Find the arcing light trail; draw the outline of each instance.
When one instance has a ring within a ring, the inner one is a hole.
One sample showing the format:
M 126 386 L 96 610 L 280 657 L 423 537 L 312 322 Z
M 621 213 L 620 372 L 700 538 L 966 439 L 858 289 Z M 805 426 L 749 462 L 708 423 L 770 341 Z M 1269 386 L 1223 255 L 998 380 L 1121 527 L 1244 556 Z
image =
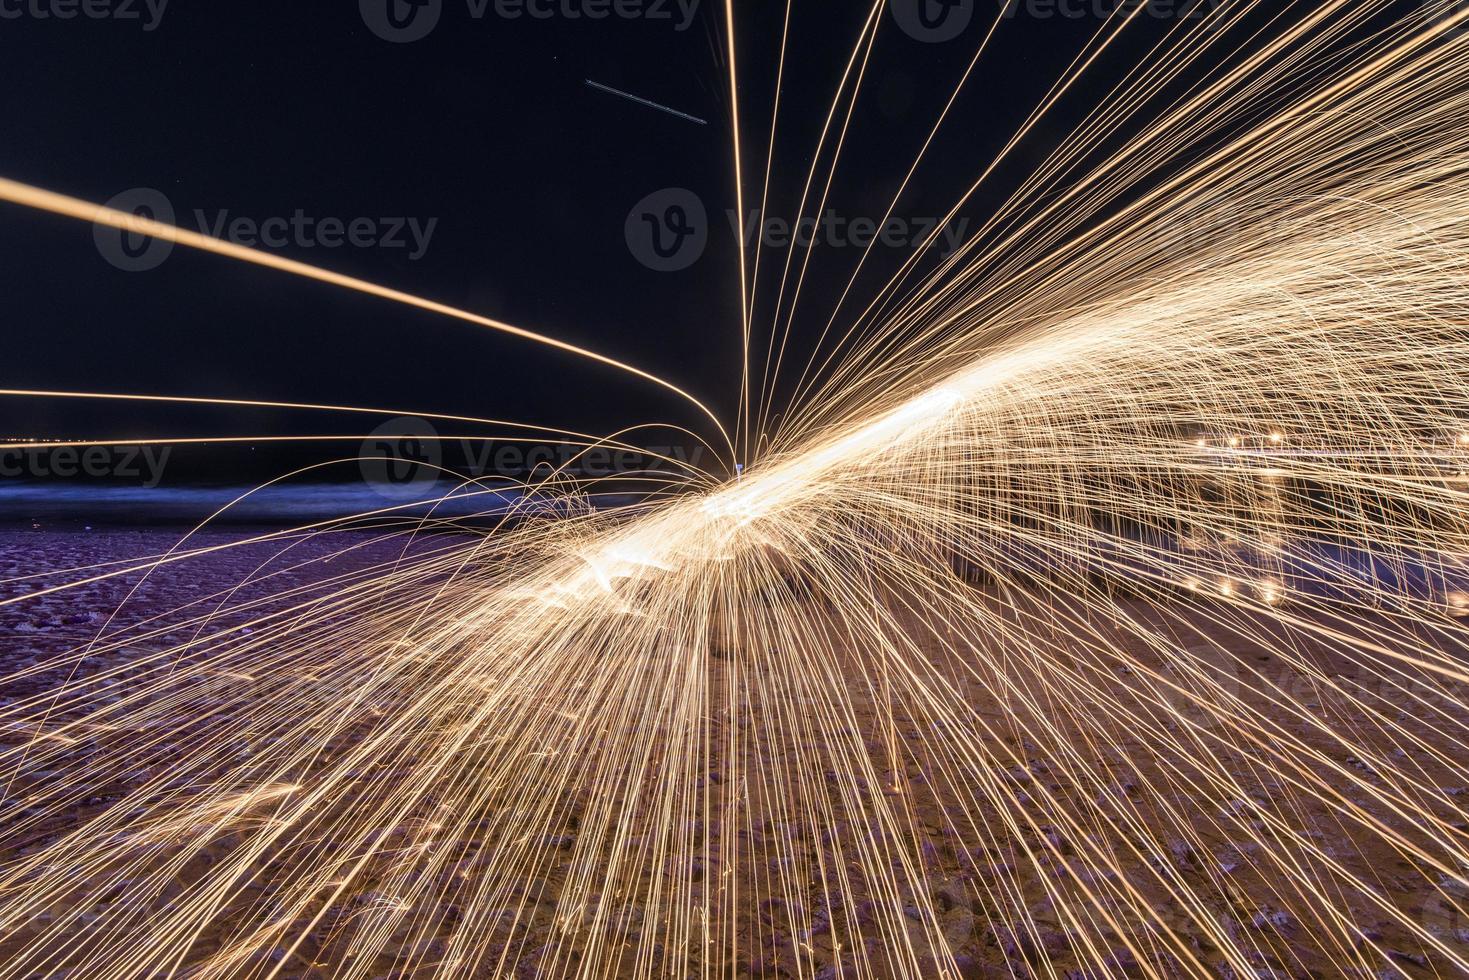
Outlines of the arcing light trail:
M 1469 624 L 1469 497 L 1454 475 L 1469 462 L 1469 36 L 1415 14 L 1381 25 L 1392 3 L 1314 3 L 1298 24 L 1286 18 L 1165 112 L 1119 89 L 1039 173 L 1006 206 L 1006 230 L 898 299 L 865 335 L 839 338 L 845 353 L 739 482 L 618 511 L 589 508 L 409 549 L 405 523 L 382 566 L 208 602 L 112 627 L 9 678 L 0 739 L 0 977 L 510 977 L 1373 976 L 1401 968 L 1446 976 L 1469 971 Z M 1225 45 L 1224 30 L 1158 47 L 1135 77 L 1158 78 Z M 1084 170 L 1092 141 L 1132 120 L 1135 140 Z M 269 539 L 291 571 L 327 528 Z M 214 552 L 139 560 L 135 574 Z
M 555 338 L 411 294 L 175 226 L 136 214 L 131 214 L 0 177 L 0 200 L 161 240 L 354 291 L 459 320 L 527 340 L 613 368 L 652 383 L 683 398 L 713 422 L 728 445 L 730 439 L 718 417 L 699 399 L 673 383 L 619 360 Z
M 170 396 L 106 392 L 85 392 L 44 389 L 0 389 L 0 397 L 123 402 L 202 406 L 222 408 L 263 408 L 380 416 L 412 416 L 435 421 L 461 423 L 515 429 L 516 435 L 502 438 L 527 440 L 529 432 L 559 438 L 575 444 L 630 449 L 641 449 L 618 439 L 646 429 L 661 429 L 685 436 L 711 449 L 696 433 L 679 426 L 666 424 L 643 424 L 606 437 L 548 426 L 477 417 L 376 407 L 187 396 Z M 225 439 L 198 439 L 149 440 L 176 444 L 239 441 L 251 441 L 245 438 Z M 66 444 L 28 442 L 7 445 L 0 448 L 19 448 Z M 88 445 L 111 445 L 126 444 L 128 440 L 99 440 Z M 274 437 L 288 442 L 295 437 Z M 359 434 L 349 438 L 362 439 Z

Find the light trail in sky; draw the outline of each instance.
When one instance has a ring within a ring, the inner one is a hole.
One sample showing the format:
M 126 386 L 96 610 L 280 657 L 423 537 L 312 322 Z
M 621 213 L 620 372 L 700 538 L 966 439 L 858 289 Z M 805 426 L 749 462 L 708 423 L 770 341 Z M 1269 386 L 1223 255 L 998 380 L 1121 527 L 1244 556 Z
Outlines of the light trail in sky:
M 647 99 L 595 81 L 587 78 L 584 83 L 592 89 L 615 96 L 699 125 L 709 125 L 706 120 Z

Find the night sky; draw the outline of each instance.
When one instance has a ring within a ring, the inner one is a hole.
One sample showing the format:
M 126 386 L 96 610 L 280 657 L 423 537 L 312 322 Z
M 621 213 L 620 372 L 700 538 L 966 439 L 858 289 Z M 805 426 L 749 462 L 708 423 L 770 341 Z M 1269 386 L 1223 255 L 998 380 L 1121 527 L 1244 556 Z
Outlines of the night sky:
M 472 16 L 467 0 L 446 0 L 437 28 L 416 43 L 390 43 L 373 34 L 353 0 L 172 1 L 153 30 L 143 0 L 136 20 L 36 17 L 30 8 L 53 0 L 5 0 L 25 16 L 0 19 L 0 174 L 99 202 L 135 187 L 162 190 L 186 228 L 221 217 L 374 219 L 438 220 L 421 258 L 408 248 L 283 246 L 278 253 L 460 306 L 601 350 L 685 385 L 729 418 L 738 391 L 739 311 L 735 240 L 724 212 L 735 207 L 721 6 L 702 0 L 691 20 L 671 1 L 663 18 L 552 18 Z M 87 224 L 0 206 L 0 257 L 6 284 L 4 386 L 311 401 L 496 417 L 604 432 L 653 418 L 699 425 L 690 407 L 633 379 L 464 324 L 180 248 L 152 272 L 120 272 L 101 257 Z M 831 199 L 844 216 L 879 216 L 979 39 L 980 17 L 954 42 L 918 42 L 886 16 Z M 901 212 L 915 217 L 943 212 L 1032 108 L 1098 22 L 1020 17 L 1006 24 Z M 799 3 L 791 34 L 771 211 L 791 216 L 833 88 L 861 24 L 862 4 Z M 364 420 L 271 412 L 69 406 L 9 399 L 2 405 L 9 435 L 124 437 L 364 431 Z M 688 270 L 652 272 L 633 258 L 623 234 L 630 208 L 647 194 L 671 186 L 695 190 L 711 212 L 711 246 Z M 752 195 L 764 164 L 784 4 L 739 4 L 742 119 Z M 1085 94 L 1015 153 L 1013 167 L 968 212 L 977 217 L 1060 138 L 1093 95 Z M 830 290 L 843 282 L 857 256 L 850 250 L 813 264 L 811 303 L 797 327 L 797 344 L 825 324 Z M 705 127 L 589 89 L 588 77 L 710 121 Z

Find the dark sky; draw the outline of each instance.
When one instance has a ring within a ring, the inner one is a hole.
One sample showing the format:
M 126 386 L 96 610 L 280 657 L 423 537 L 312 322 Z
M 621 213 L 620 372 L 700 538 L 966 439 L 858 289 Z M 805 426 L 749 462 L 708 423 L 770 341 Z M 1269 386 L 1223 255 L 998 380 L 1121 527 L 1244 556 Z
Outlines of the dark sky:
M 721 5 L 702 0 L 689 24 L 672 1 L 666 18 L 513 18 L 472 15 L 469 0 L 445 0 L 438 27 L 416 43 L 387 43 L 368 29 L 356 0 L 172 0 L 154 30 L 144 0 L 135 0 L 139 20 L 35 17 L 54 0 L 3 0 L 19 17 L 0 19 L 0 174 L 99 202 L 137 186 L 163 191 L 185 227 L 220 217 L 401 218 L 438 219 L 424 256 L 412 260 L 408 249 L 279 247 L 278 252 L 595 347 L 686 385 L 729 417 L 736 406 L 739 323 L 734 241 L 723 212 L 734 207 Z M 698 424 L 688 407 L 634 380 L 447 319 L 182 249 L 149 273 L 120 272 L 101 258 L 88 225 L 0 205 L 0 263 L 6 281 L 4 385 L 359 404 L 507 418 L 602 431 L 654 418 Z M 918 42 L 886 18 L 831 201 L 847 216 L 879 215 L 976 43 L 979 20 L 954 42 Z M 1017 18 L 985 63 L 903 211 L 916 217 L 942 212 L 1031 108 L 1097 22 Z M 836 80 L 858 30 L 863 4 L 823 0 L 797 4 L 775 164 L 777 212 L 790 215 Z M 63 407 L 4 401 L 8 434 L 96 437 L 364 430 L 363 421 L 270 413 Z M 712 212 L 712 245 L 689 270 L 659 274 L 638 263 L 623 238 L 628 211 L 647 194 L 672 185 L 695 190 Z M 737 5 L 748 166 L 763 170 L 783 3 L 767 0 Z M 704 127 L 586 88 L 587 77 L 709 120 Z M 843 282 L 854 253 L 814 270 L 812 322 L 824 324 L 823 283 Z M 1064 132 L 1064 112 L 1015 156 L 1021 172 Z M 588 9 L 585 0 L 555 0 L 555 8 Z

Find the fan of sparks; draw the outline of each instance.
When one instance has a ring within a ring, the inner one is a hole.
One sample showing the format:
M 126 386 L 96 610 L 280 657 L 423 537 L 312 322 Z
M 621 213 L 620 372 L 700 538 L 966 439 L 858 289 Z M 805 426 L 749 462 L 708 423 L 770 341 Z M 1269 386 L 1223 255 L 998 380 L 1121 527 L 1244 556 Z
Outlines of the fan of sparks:
M 810 258 L 743 255 L 744 398 L 727 443 L 743 476 L 687 472 L 634 505 L 590 506 L 604 490 L 559 473 L 523 488 L 492 534 L 438 534 L 436 521 L 372 514 L 377 543 L 403 541 L 390 562 L 272 587 L 304 541 L 360 549 L 365 517 L 242 541 L 280 552 L 253 584 L 159 618 L 111 622 L 86 645 L 12 669 L 0 715 L 0 978 L 436 977 L 1452 976 L 1469 964 L 1469 494 L 1469 11 L 1458 5 L 1227 0 L 1170 31 L 947 259 L 922 250 L 877 289 L 850 287 L 805 359 L 787 345 Z M 3 185 L 9 201 L 126 227 L 400 302 L 428 302 L 14 184 Z M 14 605 L 113 578 L 187 568 L 235 545 L 186 542 L 164 556 L 42 575 Z M 889 23 L 879 2 L 859 30 L 814 158 L 834 171 L 868 57 Z M 1133 28 L 1141 7 L 1120 5 L 1016 136 L 1018 142 Z M 431 303 L 429 308 L 596 358 L 698 400 L 628 364 Z M 802 208 L 816 210 L 830 179 L 813 169 Z M 980 159 L 961 207 L 1000 162 Z M 781 369 L 794 396 L 771 413 Z M 979 48 L 1005 42 L 1002 16 Z

